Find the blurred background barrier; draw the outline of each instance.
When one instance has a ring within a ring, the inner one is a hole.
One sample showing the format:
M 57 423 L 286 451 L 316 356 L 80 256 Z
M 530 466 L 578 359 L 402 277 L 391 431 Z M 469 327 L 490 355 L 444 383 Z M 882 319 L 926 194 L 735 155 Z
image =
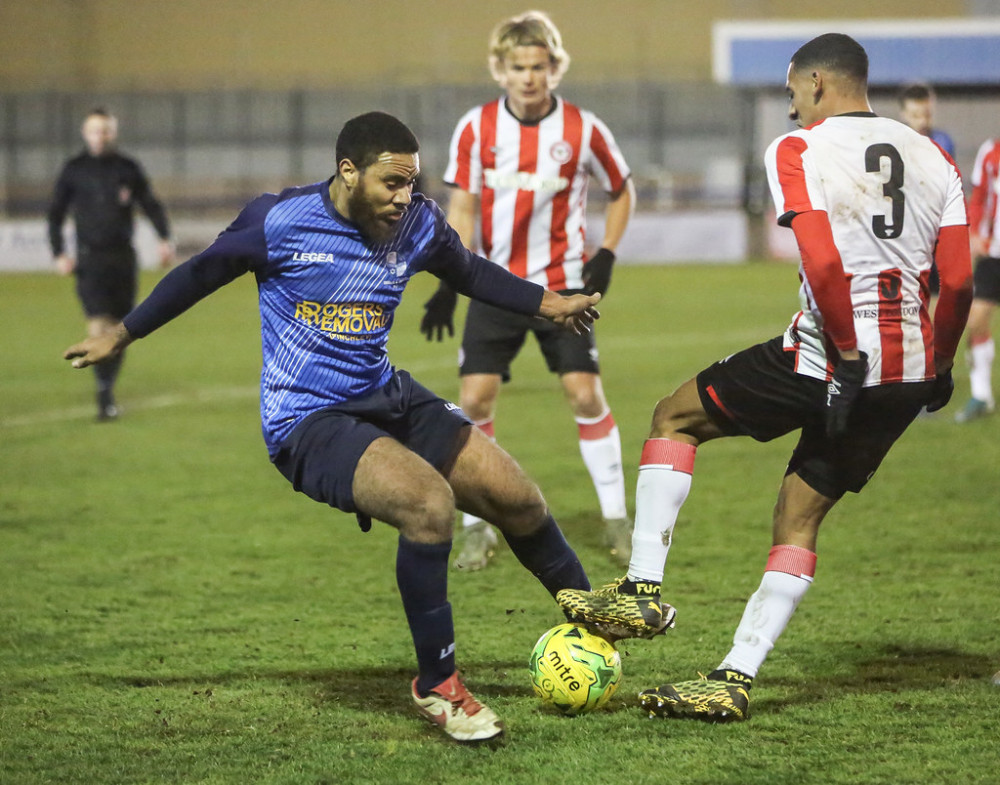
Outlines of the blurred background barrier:
M 392 112 L 409 124 L 421 139 L 422 190 L 440 202 L 448 199 L 442 176 L 453 126 L 466 109 L 498 95 L 484 64 L 490 27 L 508 13 L 524 10 L 521 3 L 474 4 L 443 0 L 419 9 L 400 0 L 368 4 L 312 0 L 220 2 L 127 3 L 119 0 L 39 0 L 0 5 L 0 185 L 0 269 L 36 269 L 50 265 L 42 224 L 56 175 L 65 159 L 80 149 L 79 121 L 93 106 L 106 106 L 120 118 L 120 148 L 143 163 L 171 218 L 181 258 L 200 249 L 256 194 L 323 179 L 332 173 L 334 136 L 346 119 L 373 108 Z M 621 261 L 722 260 L 796 255 L 774 228 L 761 157 L 769 141 L 790 129 L 783 87 L 785 65 L 798 44 L 833 28 L 856 36 L 872 53 L 872 103 L 878 114 L 898 117 L 896 96 L 903 81 L 931 81 L 937 90 L 936 123 L 955 139 L 959 167 L 968 172 L 980 142 L 1000 132 L 1000 4 L 992 0 L 886 0 L 877 9 L 859 0 L 840 2 L 836 18 L 809 19 L 810 10 L 788 0 L 706 0 L 696 8 L 651 0 L 626 0 L 612 7 L 602 2 L 555 0 L 544 5 L 560 26 L 574 62 L 558 93 L 598 114 L 609 125 L 632 169 L 638 196 L 637 215 L 620 249 Z M 599 221 L 604 196 L 591 190 L 590 213 Z M 149 229 L 139 228 L 140 254 Z M 42 31 L 48 36 L 46 48 L 36 46 Z

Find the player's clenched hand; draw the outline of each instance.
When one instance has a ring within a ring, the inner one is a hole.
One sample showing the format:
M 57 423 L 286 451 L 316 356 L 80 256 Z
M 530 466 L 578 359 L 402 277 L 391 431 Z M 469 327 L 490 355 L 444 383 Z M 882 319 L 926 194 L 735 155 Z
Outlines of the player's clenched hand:
M 428 341 L 432 341 L 436 330 L 436 337 L 439 342 L 443 340 L 443 333 L 446 328 L 450 337 L 454 335 L 453 317 L 457 301 L 457 294 L 448 284 L 442 281 L 439 287 L 425 305 L 425 313 L 420 324 L 420 330 L 426 337 Z
M 66 276 L 71 274 L 75 268 L 75 260 L 67 254 L 61 254 L 55 259 L 57 272 L 61 275 Z
M 842 435 L 846 430 L 851 409 L 863 386 L 866 374 L 868 355 L 860 351 L 857 359 L 840 359 L 834 371 L 832 379 L 828 383 L 826 401 L 826 432 L 829 437 L 836 438 Z
M 563 327 L 579 334 L 590 330 L 590 325 L 601 316 L 595 306 L 601 300 L 601 295 L 597 293 L 589 295 L 579 294 L 565 296 L 546 290 L 539 309 L 539 315 Z
M 608 249 L 601 247 L 582 267 L 582 279 L 584 286 L 584 292 L 588 294 L 597 293 L 605 295 L 610 285 L 613 266 L 616 258 L 614 253 Z
M 940 372 L 936 375 L 931 393 L 931 397 L 926 404 L 926 408 L 927 412 L 932 413 L 944 408 L 951 399 L 954 389 L 954 384 L 950 367 L 947 371 Z
M 119 323 L 117 327 L 98 336 L 88 338 L 68 348 L 63 354 L 64 359 L 71 360 L 73 368 L 84 368 L 115 357 L 131 342 L 131 338 L 123 325 Z

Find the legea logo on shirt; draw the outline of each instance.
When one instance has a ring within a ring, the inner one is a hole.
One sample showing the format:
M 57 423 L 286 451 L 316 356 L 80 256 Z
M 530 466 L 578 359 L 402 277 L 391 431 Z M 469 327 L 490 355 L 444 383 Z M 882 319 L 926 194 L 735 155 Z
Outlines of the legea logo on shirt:
M 485 169 L 484 178 L 486 186 L 494 190 L 503 188 L 533 191 L 559 192 L 568 187 L 570 180 L 565 177 L 544 177 L 540 175 L 526 172 L 506 173 L 499 172 L 494 169 Z
M 295 252 L 293 255 L 293 261 L 316 262 L 333 262 L 335 259 L 334 254 L 318 252 Z
M 374 303 L 323 303 L 308 301 L 301 301 L 296 304 L 295 318 L 340 340 L 361 341 L 368 339 L 372 334 L 388 328 L 390 321 L 390 315 L 382 304 Z

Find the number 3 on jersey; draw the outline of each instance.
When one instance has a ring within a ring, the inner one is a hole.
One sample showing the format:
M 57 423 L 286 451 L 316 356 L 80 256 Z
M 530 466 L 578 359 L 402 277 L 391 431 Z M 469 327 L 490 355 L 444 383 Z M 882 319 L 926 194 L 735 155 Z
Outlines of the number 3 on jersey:
M 883 195 L 891 200 L 891 223 L 887 223 L 885 215 L 873 215 L 872 220 L 872 229 L 875 236 L 881 239 L 892 239 L 900 236 L 903 228 L 905 199 L 903 191 L 904 173 L 903 161 L 897 149 L 892 144 L 880 143 L 869 146 L 865 152 L 866 172 L 879 173 L 883 172 L 882 159 L 887 158 L 889 162 L 888 171 L 888 178 L 883 184 Z

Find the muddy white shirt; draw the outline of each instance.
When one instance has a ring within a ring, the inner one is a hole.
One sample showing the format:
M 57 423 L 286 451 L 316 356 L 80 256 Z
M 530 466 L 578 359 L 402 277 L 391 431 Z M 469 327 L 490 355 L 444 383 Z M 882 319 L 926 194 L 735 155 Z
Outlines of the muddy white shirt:
M 934 378 L 933 329 L 927 306 L 930 298 L 928 282 L 938 234 L 942 227 L 967 224 L 961 179 L 954 162 L 933 142 L 899 122 L 864 112 L 836 116 L 778 138 L 766 149 L 765 166 L 780 225 L 787 226 L 798 213 L 825 211 L 849 286 L 858 348 L 869 356 L 866 386 Z M 837 351 L 832 345 L 804 267 L 800 266 L 800 310 L 785 333 L 784 346 L 797 354 L 796 371 L 808 376 L 828 380 Z

